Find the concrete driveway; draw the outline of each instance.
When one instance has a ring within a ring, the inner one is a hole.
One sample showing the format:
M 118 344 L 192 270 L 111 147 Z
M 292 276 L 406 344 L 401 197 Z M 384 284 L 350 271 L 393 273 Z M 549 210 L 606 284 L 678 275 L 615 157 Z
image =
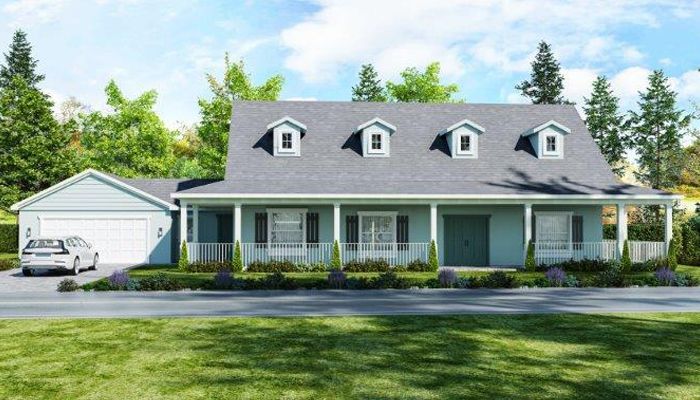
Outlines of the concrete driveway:
M 0 271 L 0 292 L 55 292 L 59 282 L 66 278 L 70 278 L 81 284 L 91 282 L 109 276 L 116 270 L 121 269 L 126 269 L 134 267 L 133 265 L 117 264 L 100 264 L 96 270 L 84 270 L 80 272 L 78 276 L 73 276 L 68 273 L 47 272 L 36 276 L 31 276 L 27 277 L 23 275 L 21 269 L 15 269 L 4 271 Z

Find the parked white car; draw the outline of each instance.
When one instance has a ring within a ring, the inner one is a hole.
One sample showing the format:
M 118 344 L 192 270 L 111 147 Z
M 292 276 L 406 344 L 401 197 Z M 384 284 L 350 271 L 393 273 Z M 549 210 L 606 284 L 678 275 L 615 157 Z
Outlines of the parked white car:
M 77 236 L 68 236 L 64 237 L 38 238 L 30 240 L 22 252 L 21 261 L 22 272 L 26 276 L 32 275 L 35 270 L 55 270 L 68 271 L 73 275 L 77 275 L 83 268 L 96 269 L 99 259 L 99 255 L 97 251 L 93 246 Z

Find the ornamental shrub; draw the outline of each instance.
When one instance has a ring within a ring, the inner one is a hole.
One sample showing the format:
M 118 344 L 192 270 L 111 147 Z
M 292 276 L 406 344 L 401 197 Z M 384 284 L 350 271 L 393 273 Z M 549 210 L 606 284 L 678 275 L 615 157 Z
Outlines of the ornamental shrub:
M 420 259 L 415 259 L 407 264 L 406 269 L 406 271 L 415 272 L 428 272 L 433 271 L 433 267 L 431 264 Z
M 296 272 L 297 270 L 295 264 L 290 261 L 286 260 L 273 260 L 265 262 L 259 261 L 255 261 L 249 264 L 247 270 L 249 272 L 264 272 L 268 273 L 281 272 Z
M 524 266 L 526 271 L 533 272 L 536 270 L 535 250 L 532 240 L 528 241 L 526 257 Z
M 580 286 L 580 282 L 578 281 L 577 277 L 572 274 L 568 274 L 570 275 L 567 275 L 563 284 L 564 287 L 578 287 Z
M 390 267 L 387 261 L 382 259 L 376 260 L 364 260 L 362 261 L 354 260 L 346 263 L 343 270 L 347 272 L 384 272 L 388 271 Z
M 661 286 L 670 286 L 674 284 L 676 280 L 676 276 L 674 272 L 669 268 L 661 268 L 656 271 L 654 275 L 657 280 Z
M 325 263 L 318 261 L 320 262 L 311 263 L 307 264 L 303 263 L 295 264 L 295 272 L 328 272 L 328 267 Z
M 557 287 L 562 287 L 566 279 L 566 275 L 565 271 L 561 268 L 557 267 L 553 267 L 548 269 L 545 273 L 545 277 L 547 280 L 550 286 Z
M 139 282 L 140 290 L 145 291 L 172 291 L 181 290 L 182 288 L 179 282 L 162 272 L 157 273 L 157 274 L 140 279 Z
M 480 279 L 480 286 L 487 288 L 514 288 L 518 286 L 518 282 L 516 278 L 501 271 L 494 271 L 485 276 Z
M 331 261 L 330 266 L 332 270 L 340 270 L 342 267 L 342 263 L 339 244 L 337 240 L 335 240 L 333 244 Z
M 189 264 L 185 267 L 184 271 L 192 273 L 214 273 L 226 269 L 230 269 L 231 267 L 230 263 L 226 262 L 216 261 L 208 261 L 206 262 L 197 262 Z
M 671 239 L 668 246 L 667 259 L 668 267 L 671 271 L 675 271 L 677 267 L 678 264 L 677 259 L 677 246 L 676 242 L 674 238 L 671 238 Z
M 695 216 L 682 223 L 681 228 L 681 235 L 682 245 L 680 246 L 680 251 L 677 258 L 682 264 L 695 265 L 700 265 L 700 216 Z
M 341 270 L 335 269 L 330 271 L 328 275 L 327 280 L 329 287 L 333 289 L 341 289 L 345 288 L 347 279 L 345 273 Z
M 598 272 L 603 271 L 608 269 L 613 261 L 602 260 L 598 259 L 589 259 L 573 260 L 574 259 L 560 262 L 551 265 L 551 267 L 558 267 L 566 271 L 573 272 Z
M 16 253 L 18 250 L 18 239 L 19 235 L 18 230 L 18 224 L 0 224 L 0 253 Z
M 295 280 L 287 278 L 282 272 L 277 271 L 264 277 L 257 280 L 258 285 L 257 289 L 272 290 L 291 290 L 298 289 L 299 286 Z
M 20 264 L 19 259 L 15 258 L 11 258 L 13 259 L 0 259 L 0 271 L 11 270 L 9 269 L 19 268 Z
M 240 243 L 237 239 L 234 246 L 234 250 L 231 262 L 231 270 L 234 272 L 242 272 L 244 268 Z
M 438 257 L 436 244 L 434 240 L 431 240 L 429 249 L 428 262 L 429 266 L 430 264 L 430 271 L 437 271 L 439 267 L 439 261 Z
M 630 272 L 632 268 L 632 261 L 630 255 L 629 245 L 628 240 L 625 240 L 623 245 L 623 249 L 622 256 L 620 261 L 620 265 L 622 272 Z
M 373 279 L 374 287 L 378 289 L 405 289 L 411 286 L 406 279 L 400 277 L 392 270 L 388 270 L 380 274 L 375 278 Z
M 181 246 L 180 252 L 180 256 L 178 260 L 178 269 L 182 271 L 186 271 L 189 264 L 189 260 L 187 246 L 187 242 L 183 239 Z
M 233 277 L 229 269 L 222 269 L 217 272 L 214 278 L 214 288 L 222 290 L 228 290 L 232 288 L 233 284 Z
M 66 278 L 59 282 L 57 289 L 58 292 L 71 292 L 76 291 L 80 289 L 80 285 L 73 279 L 69 278 Z
M 597 273 L 591 280 L 591 286 L 600 287 L 624 287 L 624 279 L 622 271 L 621 263 L 613 263 L 607 270 Z
M 438 280 L 440 284 L 440 287 L 445 288 L 452 288 L 456 286 L 458 279 L 458 275 L 455 269 L 451 268 L 441 268 L 438 272 Z
M 129 284 L 130 278 L 128 272 L 121 270 L 116 270 L 107 278 L 109 285 L 112 290 L 125 290 Z

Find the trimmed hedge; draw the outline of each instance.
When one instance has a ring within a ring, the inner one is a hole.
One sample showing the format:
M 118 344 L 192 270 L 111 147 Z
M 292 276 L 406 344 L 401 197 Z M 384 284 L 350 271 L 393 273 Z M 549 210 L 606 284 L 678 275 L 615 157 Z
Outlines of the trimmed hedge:
M 249 264 L 247 268 L 247 272 L 260 272 L 269 273 L 282 272 L 280 273 L 289 272 L 324 272 L 329 269 L 327 265 L 323 263 L 314 263 L 310 264 L 300 263 L 296 263 L 286 260 L 282 261 L 273 260 L 265 262 L 256 261 Z
M 18 224 L 0 224 L 0 253 L 13 253 L 18 251 Z
M 385 272 L 389 270 L 390 266 L 387 261 L 382 259 L 376 260 L 369 260 L 359 261 L 355 260 L 346 263 L 343 270 L 347 272 Z
M 628 230 L 628 240 L 635 241 L 664 241 L 664 224 L 628 224 L 627 228 Z M 617 226 L 614 224 L 605 224 L 603 227 L 603 238 L 607 240 L 615 240 L 617 236 Z

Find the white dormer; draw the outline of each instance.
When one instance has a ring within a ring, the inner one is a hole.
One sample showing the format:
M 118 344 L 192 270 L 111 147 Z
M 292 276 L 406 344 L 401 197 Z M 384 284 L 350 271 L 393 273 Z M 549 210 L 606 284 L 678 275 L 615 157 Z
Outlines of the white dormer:
M 452 158 L 478 158 L 478 143 L 479 135 L 486 131 L 483 127 L 468 119 L 463 119 L 444 130 L 440 135 L 445 135 Z
M 572 132 L 569 128 L 553 120 L 551 120 L 522 134 L 523 137 L 528 137 L 532 146 L 536 153 L 538 158 L 543 159 L 560 159 L 564 158 L 564 137 Z
M 273 140 L 273 152 L 274 156 L 300 156 L 300 144 L 301 134 L 307 130 L 306 126 L 298 121 L 286 115 L 284 118 L 271 123 L 267 127 L 268 131 L 272 130 Z
M 354 133 L 361 133 L 363 157 L 388 157 L 390 154 L 390 138 L 393 133 L 396 132 L 396 127 L 379 118 L 375 118 L 358 126 Z

